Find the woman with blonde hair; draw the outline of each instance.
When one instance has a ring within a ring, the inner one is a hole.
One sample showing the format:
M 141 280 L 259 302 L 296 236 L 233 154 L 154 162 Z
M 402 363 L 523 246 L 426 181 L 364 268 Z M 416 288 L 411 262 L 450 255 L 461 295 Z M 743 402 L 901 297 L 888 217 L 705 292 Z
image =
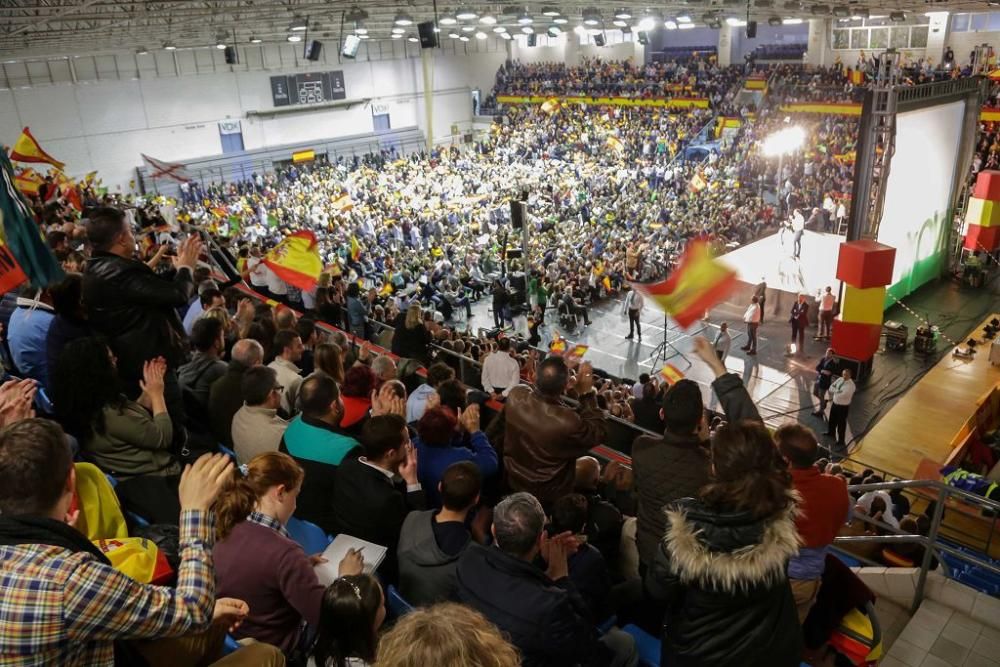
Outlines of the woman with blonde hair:
M 519 667 L 521 663 L 519 653 L 484 616 L 474 609 L 454 603 L 442 603 L 427 608 L 415 610 L 401 619 L 380 641 L 375 667 L 424 667 L 430 665 L 437 667 Z
M 428 346 L 433 338 L 423 322 L 422 309 L 419 302 L 412 301 L 405 312 L 401 313 L 394 321 L 394 332 L 391 345 L 391 351 L 401 357 L 417 359 L 422 362 L 426 362 Z
M 328 376 L 334 380 L 339 386 L 343 384 L 344 380 L 344 376 L 343 353 L 339 346 L 331 343 L 322 343 L 316 347 L 314 354 L 315 373 Z
M 233 634 L 238 638 L 250 637 L 279 647 L 292 659 L 302 654 L 306 637 L 302 621 L 314 628 L 318 626 L 325 588 L 318 580 L 313 567 L 323 559 L 307 556 L 300 545 L 291 539 L 285 527 L 294 512 L 304 476 L 303 470 L 288 454 L 269 452 L 254 457 L 242 470 L 236 469 L 233 477 L 220 493 L 214 505 L 218 541 L 213 552 L 217 582 L 217 597 L 233 597 L 246 601 L 250 608 L 249 616 Z M 363 561 L 358 553 L 350 552 L 339 565 L 339 574 L 343 576 L 361 573 Z

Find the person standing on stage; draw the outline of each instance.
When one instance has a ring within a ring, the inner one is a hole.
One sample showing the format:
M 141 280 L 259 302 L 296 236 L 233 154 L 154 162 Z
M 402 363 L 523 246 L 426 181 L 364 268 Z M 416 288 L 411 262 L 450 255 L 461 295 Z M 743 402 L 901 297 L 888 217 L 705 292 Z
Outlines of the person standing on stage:
M 808 305 L 805 294 L 800 293 L 796 302 L 793 304 L 789 320 L 792 328 L 791 333 L 791 342 L 796 345 L 799 352 L 804 351 L 804 332 L 809 323 L 808 316 Z
M 799 259 L 801 251 L 801 240 L 804 232 L 805 224 L 805 220 L 801 212 L 795 208 L 791 222 L 791 228 L 793 232 L 793 258 Z
M 747 326 L 747 331 L 748 341 L 746 346 L 741 347 L 742 350 L 747 352 L 748 355 L 756 355 L 757 351 L 757 331 L 759 327 L 761 319 L 761 310 L 757 296 L 753 296 L 750 304 L 744 314 L 743 319 Z
M 716 353 L 720 361 L 725 362 L 730 350 L 732 340 L 732 336 L 728 331 L 728 324 L 725 322 L 721 323 L 713 345 Z
M 755 286 L 754 295 L 757 299 L 759 305 L 760 313 L 759 322 L 764 323 L 765 308 L 767 284 L 764 276 L 762 276 L 761 281 Z
M 626 296 L 624 307 L 628 315 L 630 331 L 629 335 L 625 337 L 628 341 L 633 338 L 634 332 L 638 334 L 638 341 L 642 340 L 640 317 L 644 304 L 644 299 L 641 293 L 637 289 L 631 288 Z
M 837 447 L 841 450 L 847 449 L 845 441 L 848 411 L 856 389 L 850 369 L 844 369 L 840 378 L 833 382 L 829 390 L 832 402 L 830 416 L 826 436 L 835 436 Z
M 832 288 L 828 285 L 820 298 L 819 309 L 819 329 L 814 340 L 830 340 L 834 315 L 835 297 L 832 293 Z
M 838 365 L 838 361 L 835 357 L 835 352 L 833 348 L 828 348 L 825 355 L 818 363 L 816 367 L 817 377 L 814 386 L 813 394 L 819 399 L 819 410 L 812 413 L 814 416 L 823 417 L 826 409 L 827 400 L 826 396 L 837 374 L 836 370 Z

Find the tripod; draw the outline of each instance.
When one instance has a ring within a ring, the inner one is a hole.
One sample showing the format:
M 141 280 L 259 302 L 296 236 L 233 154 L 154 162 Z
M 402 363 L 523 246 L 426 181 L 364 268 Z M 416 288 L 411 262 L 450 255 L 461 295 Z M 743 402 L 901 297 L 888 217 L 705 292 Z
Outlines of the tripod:
M 681 357 L 686 362 L 687 367 L 691 367 L 692 363 L 688 357 L 683 353 L 672 343 L 667 338 L 668 327 L 669 328 L 667 315 L 664 312 L 664 326 L 663 341 L 653 350 L 653 354 L 650 360 L 651 368 L 655 368 L 661 360 L 664 364 L 667 360 L 677 356 Z

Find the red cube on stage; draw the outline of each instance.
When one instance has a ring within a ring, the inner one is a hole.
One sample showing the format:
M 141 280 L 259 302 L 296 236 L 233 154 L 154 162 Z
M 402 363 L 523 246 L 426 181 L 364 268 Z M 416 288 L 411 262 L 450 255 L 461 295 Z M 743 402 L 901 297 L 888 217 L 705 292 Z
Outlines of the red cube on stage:
M 1000 171 L 994 170 L 988 170 L 979 172 L 973 191 L 972 196 L 981 199 L 996 201 L 1000 201 Z
M 836 277 L 851 286 L 860 289 L 866 289 L 885 286 L 891 284 L 896 249 L 869 239 L 841 243 Z
M 834 320 L 830 346 L 834 349 L 838 356 L 865 362 L 872 357 L 879 347 L 882 325 L 878 324 L 845 322 L 839 319 Z
M 967 232 L 965 237 L 964 248 L 971 251 L 978 250 L 992 252 L 1000 247 L 1000 227 L 984 227 L 977 225 L 968 225 Z

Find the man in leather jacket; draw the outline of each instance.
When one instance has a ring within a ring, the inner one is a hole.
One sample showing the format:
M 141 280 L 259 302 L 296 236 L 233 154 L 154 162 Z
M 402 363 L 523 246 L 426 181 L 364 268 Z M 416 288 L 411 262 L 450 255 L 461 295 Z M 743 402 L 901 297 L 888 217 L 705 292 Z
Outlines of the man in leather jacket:
M 598 406 L 593 386 L 593 372 L 590 363 L 580 365 L 575 384 L 580 406 L 575 409 L 562 404 L 560 399 L 569 381 L 568 369 L 563 357 L 549 357 L 538 365 L 535 390 L 521 384 L 510 391 L 504 411 L 505 421 L 504 450 L 507 481 L 512 490 L 532 493 L 547 509 L 559 498 L 571 492 L 574 484 L 576 459 L 603 441 L 606 435 L 606 417 Z
M 175 424 L 183 424 L 183 407 L 176 371 L 186 359 L 188 346 L 178 309 L 187 305 L 195 293 L 193 274 L 202 246 L 200 239 L 193 234 L 179 246 L 174 263 L 176 271 L 172 279 L 160 276 L 136 257 L 136 243 L 133 232 L 122 211 L 108 206 L 92 210 L 87 228 L 88 238 L 93 251 L 83 274 L 83 300 L 88 312 L 90 324 L 108 339 L 117 358 L 118 371 L 129 395 L 137 395 L 144 362 L 157 357 L 164 357 L 168 364 L 165 393 L 168 410 Z

